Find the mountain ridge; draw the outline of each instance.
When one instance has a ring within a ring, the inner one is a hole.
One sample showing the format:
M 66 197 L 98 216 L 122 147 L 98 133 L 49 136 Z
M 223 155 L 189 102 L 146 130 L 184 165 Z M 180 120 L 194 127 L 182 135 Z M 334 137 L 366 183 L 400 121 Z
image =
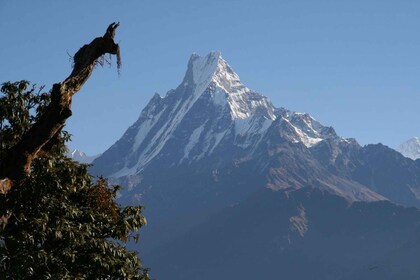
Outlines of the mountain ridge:
M 276 143 L 280 141 L 296 144 L 303 144 L 309 151 L 300 164 L 295 164 L 296 170 L 306 162 L 320 161 L 321 165 L 317 162 L 311 165 L 310 170 L 327 169 L 319 172 L 325 174 L 329 173 L 328 178 L 317 183 L 320 187 L 353 200 L 375 200 L 392 199 L 392 197 L 385 197 L 351 178 L 353 172 L 347 171 L 346 178 L 338 178 L 344 173 L 336 174 L 338 164 L 343 163 L 342 170 L 348 169 L 347 164 L 357 165 L 357 153 L 361 148 L 355 139 L 339 137 L 333 128 L 322 125 L 307 113 L 293 112 L 283 108 L 277 108 L 264 96 L 249 89 L 241 83 L 239 77 L 222 57 L 220 52 L 212 52 L 203 58 L 194 53 L 189 60 L 186 73 L 181 83 L 175 90 L 170 90 L 163 98 L 156 93 L 142 112 L 139 118 L 113 146 L 94 162 L 93 172 L 116 178 L 139 175 L 150 165 L 165 167 L 198 164 L 214 155 L 221 165 L 224 157 L 234 161 L 245 161 L 255 157 L 259 150 L 268 148 L 267 143 Z M 270 186 L 283 184 L 282 188 L 289 186 L 298 187 L 303 185 L 292 176 L 292 183 L 271 175 L 266 175 L 273 180 L 264 185 Z M 317 154 L 320 150 L 330 154 L 328 160 Z M 345 149 L 354 154 L 348 157 L 341 154 Z M 266 153 L 265 158 L 272 157 Z
M 162 148 L 173 135 L 179 124 L 193 107 L 196 102 L 213 102 L 214 107 L 209 109 L 225 115 L 221 116 L 230 120 L 224 124 L 224 130 L 218 129 L 206 133 L 214 135 L 214 143 L 208 149 L 212 152 L 223 138 L 234 132 L 236 144 L 244 148 L 254 144 L 256 139 L 248 139 L 247 135 L 254 137 L 258 134 L 261 138 L 274 121 L 283 121 L 290 131 L 289 137 L 291 141 L 304 143 L 307 148 L 327 138 L 335 138 L 341 141 L 348 141 L 343 138 L 339 138 L 332 127 L 325 127 L 308 114 L 292 112 L 283 108 L 275 108 L 266 97 L 253 91 L 242 85 L 238 76 L 221 56 L 220 52 L 213 52 L 202 58 L 196 54 L 192 55 L 188 63 L 188 68 L 182 82 L 176 90 L 171 90 L 162 98 L 156 93 L 142 112 L 140 118 L 126 133 L 132 130 L 137 130 L 137 134 L 125 137 L 134 139 L 130 152 L 134 153 L 141 148 L 145 148 L 142 155 L 138 155 L 138 164 L 134 169 L 132 162 L 104 175 L 117 177 L 135 174 L 160 152 Z M 189 157 L 189 151 L 202 133 L 204 129 L 204 125 L 193 128 L 191 140 L 186 144 L 185 155 L 182 159 Z M 149 132 L 153 132 L 159 121 L 166 113 L 167 120 L 153 136 L 150 142 L 160 141 L 157 146 L 141 147 L 142 143 L 146 142 Z

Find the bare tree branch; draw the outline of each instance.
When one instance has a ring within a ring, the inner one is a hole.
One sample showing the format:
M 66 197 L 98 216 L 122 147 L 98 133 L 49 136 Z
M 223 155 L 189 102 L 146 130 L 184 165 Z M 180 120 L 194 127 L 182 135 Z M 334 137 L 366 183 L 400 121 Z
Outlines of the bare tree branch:
M 5 156 L 0 163 L 0 192 L 7 192 L 7 188 L 10 188 L 13 182 L 24 178 L 30 174 L 32 161 L 39 155 L 39 152 L 47 147 L 61 131 L 64 126 L 66 120 L 72 115 L 71 108 L 71 104 L 73 95 L 78 92 L 90 76 L 99 59 L 106 54 L 116 55 L 118 68 L 121 65 L 119 45 L 114 42 L 115 32 L 120 23 L 111 23 L 103 36 L 95 38 L 91 43 L 85 45 L 78 50 L 74 56 L 74 66 L 70 75 L 62 82 L 53 85 L 51 93 L 51 102 L 46 109 L 44 113 L 36 123 L 24 134 L 19 142 L 7 151 Z

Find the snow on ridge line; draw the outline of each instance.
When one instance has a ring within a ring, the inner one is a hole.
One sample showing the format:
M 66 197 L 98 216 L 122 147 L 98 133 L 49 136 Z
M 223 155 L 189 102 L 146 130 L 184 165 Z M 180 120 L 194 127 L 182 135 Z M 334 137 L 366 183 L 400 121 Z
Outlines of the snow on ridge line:
M 289 118 L 282 117 L 282 119 L 288 123 L 293 129 L 296 133 L 299 139 L 297 139 L 293 140 L 297 143 L 299 143 L 299 142 L 303 144 L 308 148 L 309 148 L 320 142 L 325 139 L 318 137 L 312 137 L 310 136 L 306 133 L 303 130 L 292 123 Z
M 192 68 L 186 71 L 192 70 L 194 86 L 193 92 L 191 96 L 181 104 L 179 100 L 170 113 L 171 117 L 169 122 L 168 122 L 155 134 L 150 143 L 143 151 L 139 157 L 137 164 L 130 168 L 126 166 L 116 173 L 112 174 L 112 177 L 119 177 L 134 173 L 149 163 L 162 149 L 170 138 L 170 137 L 184 117 L 209 86 L 215 74 L 218 69 L 219 61 L 221 58 L 220 52 L 212 52 L 203 58 L 194 53 L 191 58 Z M 146 131 L 139 131 L 136 137 L 136 145 L 131 148 L 137 148 L 145 138 L 145 136 L 138 135 L 142 132 L 150 131 L 151 127 L 157 122 L 160 117 L 160 115 L 153 124 L 144 127 Z M 159 143 L 156 146 L 155 143 Z
M 212 52 L 203 58 L 197 54 L 193 54 L 192 58 L 192 67 L 193 81 L 196 86 L 200 84 L 209 82 L 214 74 L 216 70 L 220 60 L 221 56 L 220 52 Z
M 196 160 L 213 152 L 225 136 L 231 132 L 235 133 L 235 141 L 234 145 L 246 149 L 259 143 L 271 125 L 278 117 L 287 121 L 295 132 L 293 136 L 297 142 L 301 142 L 308 148 L 331 136 L 329 132 L 324 132 L 325 127 L 307 113 L 293 112 L 275 108 L 266 97 L 250 90 L 241 83 L 239 77 L 222 57 L 220 52 L 213 52 L 203 57 L 196 54 L 191 55 L 186 74 L 180 86 L 175 90 L 168 91 L 167 95 L 163 97 L 155 94 L 150 103 L 151 107 L 145 111 L 147 115 L 139 126 L 132 149 L 132 155 L 136 156 L 135 164 L 131 166 L 133 158 L 129 156 L 125 161 L 125 166 L 110 176 L 119 177 L 139 172 L 155 158 L 160 153 L 193 106 L 203 96 L 209 94 L 211 102 L 217 106 L 228 108 L 233 127 L 223 131 L 210 130 L 204 133 L 204 124 L 195 128 L 184 145 L 183 156 L 180 162 L 184 160 Z M 192 152 L 196 144 L 201 144 L 202 153 Z M 159 99 L 159 107 L 152 107 L 155 99 Z M 159 122 L 164 122 L 161 126 L 153 129 Z M 143 143 L 146 137 L 151 140 L 147 143 Z M 140 146 L 144 147 L 141 151 L 137 151 Z M 164 114 L 166 120 L 161 120 Z M 175 96 L 175 100 L 168 103 Z
M 227 103 L 230 108 L 232 118 L 239 118 L 244 119 L 249 117 L 256 108 L 261 107 L 271 108 L 273 106 L 267 102 L 266 97 L 262 96 L 259 100 L 253 100 L 248 97 L 252 93 L 250 89 L 246 87 L 240 82 L 240 78 L 230 66 L 223 58 L 220 52 L 212 52 L 203 57 L 193 53 L 189 61 L 187 71 L 183 81 L 183 87 L 192 86 L 193 90 L 193 101 L 191 105 L 210 88 L 214 89 L 210 93 L 215 104 L 223 106 Z M 271 119 L 275 119 L 274 113 L 269 108 L 268 113 Z
M 399 145 L 396 150 L 401 153 L 405 157 L 413 159 L 413 160 L 420 159 L 420 138 L 418 137 L 414 137 L 410 139 Z

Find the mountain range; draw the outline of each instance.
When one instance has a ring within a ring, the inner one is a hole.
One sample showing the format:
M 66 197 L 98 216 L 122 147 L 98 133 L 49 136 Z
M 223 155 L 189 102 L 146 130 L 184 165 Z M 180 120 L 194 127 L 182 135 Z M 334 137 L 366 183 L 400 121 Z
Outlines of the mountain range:
M 416 207 L 420 206 L 420 161 L 414 161 L 381 144 L 362 146 L 354 139 L 340 137 L 333 128 L 322 124 L 309 115 L 274 106 L 267 97 L 246 87 L 219 52 L 213 52 L 204 57 L 194 54 L 190 58 L 185 76 L 180 85 L 162 97 L 156 93 L 142 112 L 139 118 L 114 145 L 93 161 L 92 173 L 109 177 L 114 182 L 126 186 L 118 198 L 122 204 L 143 204 L 149 224 L 141 233 L 140 247 L 133 245 L 152 269 L 152 275 L 160 279 L 284 279 L 420 279 L 420 271 L 412 258 L 420 258 L 420 252 L 412 249 L 418 247 L 420 214 Z

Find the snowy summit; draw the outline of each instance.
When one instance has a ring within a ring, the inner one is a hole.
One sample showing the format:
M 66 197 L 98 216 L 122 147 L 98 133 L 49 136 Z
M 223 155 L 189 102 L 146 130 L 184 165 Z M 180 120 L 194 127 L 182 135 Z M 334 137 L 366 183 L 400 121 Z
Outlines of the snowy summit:
M 72 151 L 68 151 L 67 156 L 80 163 L 86 164 L 90 164 L 93 160 L 97 158 L 100 155 L 92 156 L 87 155 L 84 152 L 78 149 L 73 149 Z
M 242 84 L 239 77 L 232 68 L 223 58 L 220 52 L 212 52 L 203 57 L 193 53 L 189 60 L 187 70 L 182 82 L 175 90 L 170 90 L 164 98 L 156 94 L 142 112 L 136 123 L 128 129 L 124 136 L 106 152 L 110 157 L 114 152 L 124 159 L 110 167 L 109 176 L 118 177 L 137 174 L 155 159 L 168 154 L 165 150 L 171 147 L 184 147 L 178 156 L 170 158 L 173 165 L 199 160 L 213 154 L 219 147 L 224 145 L 228 142 L 252 154 L 268 131 L 272 128 L 280 126 L 288 133 L 284 136 L 294 143 L 301 143 L 310 148 L 324 139 L 335 139 L 339 141 L 349 141 L 336 135 L 334 129 L 322 125 L 309 115 L 304 113 L 292 112 L 283 108 L 277 108 L 264 96 L 248 88 Z M 175 139 L 179 139 L 175 145 Z
M 403 155 L 414 160 L 419 159 L 420 157 L 420 139 L 419 137 L 415 137 L 410 139 L 398 146 L 397 151 L 398 151 Z

